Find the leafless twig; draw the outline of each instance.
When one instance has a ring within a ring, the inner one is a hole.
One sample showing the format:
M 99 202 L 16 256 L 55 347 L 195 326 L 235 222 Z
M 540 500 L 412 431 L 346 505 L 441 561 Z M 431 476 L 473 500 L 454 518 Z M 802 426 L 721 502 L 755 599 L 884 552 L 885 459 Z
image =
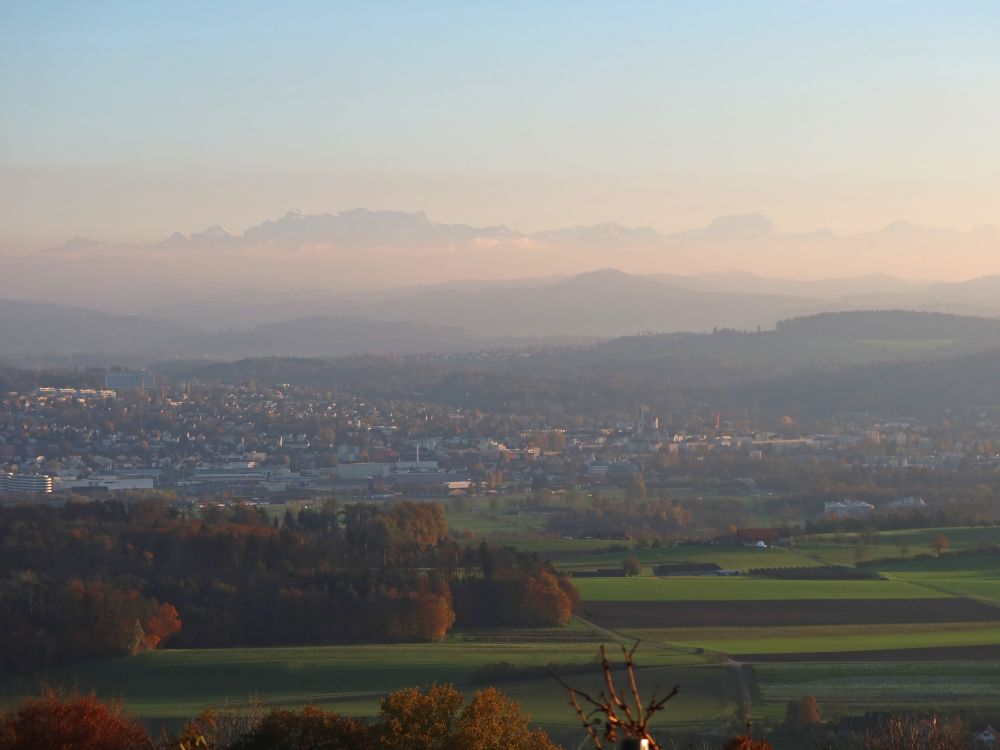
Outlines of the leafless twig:
M 634 654 L 639 644 L 638 640 L 630 649 L 622 647 L 628 685 L 632 704 L 625 698 L 615 684 L 612 667 L 604 645 L 600 647 L 601 666 L 605 689 L 596 698 L 581 690 L 570 685 L 553 672 L 553 677 L 568 691 L 571 704 L 596 749 L 603 748 L 602 739 L 613 743 L 621 736 L 634 739 L 644 739 L 648 741 L 650 750 L 662 750 L 649 733 L 648 727 L 654 715 L 665 708 L 667 704 L 680 691 L 677 685 L 665 696 L 657 699 L 655 692 L 644 708 L 635 674 Z M 588 713 L 581 705 L 580 698 L 591 707 Z M 599 733 L 598 728 L 603 725 L 604 731 Z

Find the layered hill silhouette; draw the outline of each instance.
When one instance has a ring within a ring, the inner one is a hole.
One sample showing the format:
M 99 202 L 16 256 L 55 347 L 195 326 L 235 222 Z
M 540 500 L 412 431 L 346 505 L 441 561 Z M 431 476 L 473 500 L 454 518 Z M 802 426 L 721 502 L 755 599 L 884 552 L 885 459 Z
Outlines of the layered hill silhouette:
M 1000 228 L 936 229 L 901 222 L 873 231 L 842 235 L 827 230 L 784 232 L 759 213 L 722 216 L 694 230 L 670 233 L 612 222 L 532 232 L 506 227 L 437 222 L 420 212 L 357 209 L 332 213 L 289 212 L 238 232 L 217 225 L 191 233 L 177 232 L 156 242 L 123 244 L 78 237 L 44 252 L 1 258 L 0 297 L 16 296 L 26 289 L 38 290 L 36 299 L 130 313 L 142 311 L 134 303 L 145 298 L 149 307 L 194 302 L 253 288 L 273 297 L 313 289 L 340 296 L 379 295 L 392 288 L 440 286 L 464 279 L 488 279 L 479 286 L 530 278 L 568 277 L 612 267 L 674 287 L 692 291 L 797 297 L 813 300 L 853 298 L 853 306 L 939 309 L 973 315 L 998 311 L 996 278 L 969 287 L 953 281 L 996 273 L 1000 256 Z M 922 279 L 947 278 L 953 282 L 939 285 L 898 280 L 900 274 Z M 297 316 L 331 312 L 311 309 Z M 276 320 L 255 319 L 252 324 Z
M 400 321 L 374 320 L 360 317 L 320 315 L 247 328 L 207 331 L 189 325 L 141 316 L 120 316 L 79 308 L 13 300 L 0 300 L 0 315 L 5 323 L 0 328 L 0 361 L 37 363 L 60 362 L 63 356 L 76 355 L 82 363 L 99 363 L 110 357 L 133 355 L 125 361 L 133 363 L 164 357 L 188 356 L 224 359 L 264 355 L 333 357 L 359 353 L 444 353 L 538 344 L 536 339 L 489 337 L 455 326 L 438 326 Z M 566 342 L 572 340 L 554 338 L 549 343 Z
M 250 357 L 307 357 L 328 359 L 356 354 L 459 355 L 480 352 L 531 352 L 531 364 L 569 373 L 580 371 L 614 374 L 623 361 L 651 379 L 681 372 L 679 363 L 698 361 L 702 379 L 726 380 L 738 368 L 767 377 L 848 365 L 900 360 L 919 361 L 976 353 L 1000 346 L 1000 319 L 902 310 L 827 312 L 802 316 L 817 302 L 790 296 L 695 291 L 667 285 L 655 279 L 608 270 L 559 279 L 477 287 L 458 285 L 388 294 L 379 298 L 301 299 L 299 310 L 272 300 L 274 315 L 307 313 L 283 320 L 211 327 L 141 315 L 116 315 L 74 307 L 0 299 L 0 360 L 19 365 L 112 364 L 140 365 L 165 359 L 234 360 Z M 187 311 L 195 320 L 242 321 L 252 299 L 213 300 Z M 824 303 L 833 307 L 842 303 L 834 298 Z

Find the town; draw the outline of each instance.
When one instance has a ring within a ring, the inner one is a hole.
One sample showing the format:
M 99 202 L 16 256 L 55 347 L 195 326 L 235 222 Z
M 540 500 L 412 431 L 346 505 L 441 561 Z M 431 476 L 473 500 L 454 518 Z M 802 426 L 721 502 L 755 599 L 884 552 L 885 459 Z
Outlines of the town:
M 802 498 L 803 485 L 796 485 L 797 508 L 782 499 L 788 488 L 788 467 L 827 467 L 828 471 L 865 475 L 875 484 L 914 487 L 913 477 L 931 487 L 935 477 L 996 475 L 1000 460 L 992 445 L 1000 443 L 1000 426 L 981 412 L 972 424 L 929 424 L 913 418 L 852 413 L 837 416 L 823 433 L 799 435 L 792 423 L 780 431 L 754 431 L 748 412 L 712 413 L 708 405 L 683 417 L 655 415 L 638 403 L 631 421 L 604 422 L 577 414 L 570 425 L 430 403 L 390 402 L 353 394 L 286 384 L 167 383 L 148 372 L 110 371 L 99 388 L 41 386 L 0 396 L 0 486 L 8 496 L 31 492 L 55 501 L 64 496 L 99 497 L 125 491 L 171 490 L 181 499 L 278 503 L 324 495 L 373 500 L 397 496 L 438 498 L 455 496 L 620 490 L 644 497 L 680 490 L 729 488 L 795 525 L 820 519 L 862 519 L 876 511 L 926 510 L 927 502 L 919 495 L 867 490 L 862 496 L 845 487 L 842 498 L 825 491 Z

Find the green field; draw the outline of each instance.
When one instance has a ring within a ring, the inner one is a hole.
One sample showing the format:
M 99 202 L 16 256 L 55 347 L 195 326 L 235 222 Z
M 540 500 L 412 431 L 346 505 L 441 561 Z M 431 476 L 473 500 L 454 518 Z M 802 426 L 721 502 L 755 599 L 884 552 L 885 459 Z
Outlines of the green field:
M 818 632 L 814 627 L 798 628 L 714 628 L 700 634 L 684 628 L 674 632 L 669 629 L 659 629 L 653 632 L 641 630 L 627 630 L 622 632 L 649 642 L 655 639 L 676 645 L 699 647 L 732 654 L 789 654 L 868 651 L 887 651 L 917 648 L 1000 645 L 1000 623 L 931 623 L 916 625 L 907 623 L 886 626 L 827 626 Z
M 665 644 L 701 648 L 711 652 L 754 656 L 839 653 L 855 661 L 755 663 L 753 668 L 762 693 L 752 711 L 757 720 L 782 720 L 786 703 L 808 694 L 816 695 L 832 718 L 849 711 L 958 708 L 989 713 L 1000 698 L 1000 662 L 992 660 L 1000 643 L 1000 555 L 926 557 L 930 538 L 937 533 L 947 533 L 954 549 L 975 549 L 996 540 L 996 528 L 974 528 L 908 531 L 884 534 L 882 544 L 869 546 L 869 558 L 898 556 L 897 540 L 909 545 L 910 559 L 875 566 L 888 580 L 878 581 L 784 581 L 743 576 L 730 578 L 709 577 L 659 578 L 648 575 L 632 578 L 582 578 L 574 580 L 584 599 L 596 602 L 711 601 L 744 602 L 761 599 L 818 599 L 862 601 L 868 599 L 939 599 L 945 614 L 949 597 L 971 597 L 997 606 L 997 619 L 985 622 L 949 622 L 767 627 L 637 628 L 615 627 L 618 634 L 641 639 L 644 646 Z M 814 538 L 792 550 L 771 552 L 791 559 L 801 558 L 850 564 L 856 539 Z M 672 548 L 687 559 L 738 567 L 754 550 L 730 550 L 728 560 L 714 548 Z M 850 652 L 874 652 L 885 654 L 876 661 L 858 661 Z M 934 660 L 924 661 L 908 649 L 938 649 Z M 969 662 L 970 649 L 984 648 L 983 662 Z M 953 647 L 959 648 L 953 661 L 941 650 Z M 642 559 L 651 560 L 654 554 L 663 550 L 643 550 Z M 605 556 L 580 557 L 589 564 Z
M 798 699 L 805 695 L 814 695 L 821 702 L 843 703 L 863 710 L 911 708 L 919 705 L 934 706 L 995 707 L 1000 699 L 1000 681 L 996 680 L 1000 664 L 994 661 L 953 661 L 909 662 L 869 663 L 800 663 L 760 664 L 754 667 L 764 700 L 782 706 L 788 701 Z
M 925 555 L 931 552 L 931 539 L 938 534 L 943 534 L 949 539 L 951 550 L 968 550 L 1000 542 L 1000 528 L 989 526 L 970 527 L 947 527 L 879 532 L 875 537 L 876 543 L 866 543 L 855 533 L 813 535 L 797 540 L 796 548 L 800 551 L 837 564 L 855 564 L 859 546 L 863 547 L 864 555 L 862 559 L 880 559 L 893 557 Z
M 385 644 L 282 648 L 251 648 L 155 651 L 132 657 L 81 664 L 35 676 L 0 680 L 0 697 L 7 704 L 45 684 L 71 686 L 96 692 L 102 697 L 123 697 L 135 713 L 150 721 L 184 719 L 207 706 L 244 703 L 260 695 L 268 705 L 296 706 L 311 703 L 353 715 L 372 715 L 378 711 L 378 698 L 391 691 L 409 686 L 448 682 L 472 692 L 471 676 L 477 668 L 502 661 L 529 668 L 552 662 L 589 668 L 587 672 L 566 677 L 573 685 L 598 692 L 600 676 L 596 658 L 600 641 L 586 627 L 577 625 L 557 634 L 569 640 L 559 641 L 554 631 L 466 632 L 434 644 Z M 684 683 L 685 691 L 664 717 L 666 724 L 680 727 L 727 721 L 739 702 L 731 675 L 712 656 L 652 645 L 642 650 L 641 667 L 645 685 Z M 537 723 L 574 726 L 574 717 L 562 688 L 552 678 L 534 678 L 499 685 L 506 693 L 521 701 Z
M 582 578 L 573 580 L 584 601 L 680 601 L 726 600 L 737 601 L 787 599 L 876 599 L 945 598 L 949 595 L 900 578 L 881 581 L 793 581 L 747 577 L 723 577 L 711 576 L 666 578 L 643 576 L 630 578 Z
M 501 511 L 477 510 L 462 511 L 448 510 L 447 519 L 450 531 L 458 537 L 468 533 L 480 537 L 516 537 L 521 535 L 534 536 L 544 529 L 547 519 L 547 515 L 525 511 L 514 513 Z

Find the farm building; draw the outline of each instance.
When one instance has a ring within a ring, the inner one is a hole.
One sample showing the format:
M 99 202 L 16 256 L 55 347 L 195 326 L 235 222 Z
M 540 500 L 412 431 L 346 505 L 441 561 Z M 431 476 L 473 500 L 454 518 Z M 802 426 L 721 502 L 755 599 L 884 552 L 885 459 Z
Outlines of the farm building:
M 744 528 L 737 530 L 735 534 L 717 538 L 712 541 L 713 544 L 737 544 L 751 546 L 765 546 L 784 545 L 788 544 L 791 534 L 789 530 L 784 528 Z

